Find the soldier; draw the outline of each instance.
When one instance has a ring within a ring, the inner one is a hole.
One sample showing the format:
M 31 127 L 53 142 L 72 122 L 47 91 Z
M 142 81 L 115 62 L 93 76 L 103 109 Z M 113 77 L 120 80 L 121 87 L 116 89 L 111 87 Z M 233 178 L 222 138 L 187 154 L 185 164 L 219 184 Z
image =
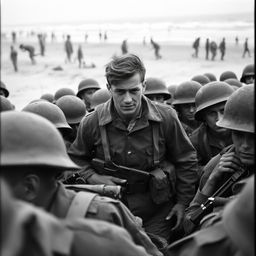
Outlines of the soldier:
M 160 59 L 163 57 L 159 54 L 160 46 L 158 43 L 156 43 L 151 37 L 150 42 L 151 43 L 153 48 L 154 48 L 155 57 L 156 59 Z
M 36 64 L 34 57 L 36 56 L 35 53 L 35 48 L 33 46 L 29 45 L 26 45 L 22 44 L 18 47 L 23 51 L 27 51 L 29 53 L 29 57 L 31 61 L 31 62 L 33 65 Z
M 223 114 L 225 104 L 230 95 L 233 93 L 232 87 L 226 83 L 222 82 L 211 82 L 206 85 L 200 88 L 197 92 L 195 98 L 196 110 L 195 115 L 195 119 L 203 123 L 192 133 L 190 139 L 193 145 L 197 151 L 198 162 L 200 167 L 199 170 L 199 176 L 201 176 L 201 172 L 203 167 L 212 157 L 216 155 L 225 147 L 232 143 L 230 131 L 216 126 L 216 123 Z
M 143 247 L 135 245 L 132 240 L 127 231 L 122 228 L 100 220 L 78 219 L 61 220 L 48 213 L 43 210 L 28 203 L 17 200 L 12 197 L 10 190 L 5 181 L 1 177 L 0 181 L 1 197 L 0 206 L 1 226 L 0 224 L 1 231 L 0 235 L 1 243 L 1 247 L 0 252 L 2 256 L 6 256 L 27 255 L 31 256 L 44 255 L 54 255 L 81 256 L 85 254 L 85 250 L 87 256 L 124 256 L 139 255 L 143 256 L 148 255 L 145 251 Z
M 242 75 L 240 79 L 240 83 L 241 82 L 245 84 L 249 84 L 254 83 L 255 79 L 255 77 L 254 64 L 250 64 L 246 66 L 245 67 L 243 70 Z
M 207 256 L 224 255 L 229 256 L 238 255 L 251 256 L 255 255 L 255 230 L 254 232 L 255 224 L 255 215 L 254 211 L 255 207 L 254 192 L 255 190 L 254 183 L 254 174 L 247 182 L 245 187 L 235 200 L 233 200 L 225 207 L 222 215 L 222 219 L 215 224 L 192 234 L 172 244 L 168 248 L 168 253 L 165 255 L 176 256 L 202 256 L 209 255 Z
M 146 98 L 143 94 L 145 87 L 145 67 L 138 56 L 131 54 L 127 54 L 113 59 L 106 67 L 107 86 L 111 94 L 111 100 L 97 106 L 95 110 L 85 117 L 79 125 L 77 137 L 69 149 L 69 155 L 83 166 L 83 171 L 79 174 L 90 184 L 122 185 L 127 190 L 126 198 L 127 204 L 132 213 L 142 218 L 145 231 L 171 241 L 177 237 L 172 237 L 173 232 L 179 228 L 182 222 L 184 209 L 188 204 L 194 193 L 194 185 L 197 178 L 196 174 L 197 164 L 196 153 L 182 127 L 174 110 L 161 104 L 157 104 Z M 107 175 L 104 168 L 98 168 L 94 164 L 96 159 L 107 163 L 111 163 L 133 169 L 135 173 L 132 177 L 133 181 L 129 180 L 126 186 L 129 170 L 120 179 L 119 172 Z M 167 168 L 170 161 L 175 166 L 177 178 L 173 180 L 173 171 Z M 176 192 L 170 190 L 175 185 Z M 153 178 L 148 179 L 150 172 Z M 163 170 L 169 173 L 169 178 Z
M 83 117 L 85 116 L 86 112 L 86 107 L 83 101 L 77 97 L 72 95 L 66 95 L 57 100 L 55 104 L 62 110 L 65 116 L 68 123 L 72 129 L 72 132 L 65 137 L 65 139 L 69 144 L 70 145 L 74 140 L 76 138 L 77 132 L 78 127 Z
M 209 53 L 210 45 L 209 38 L 206 39 L 205 47 L 206 53 L 206 57 L 205 57 L 207 61 L 209 58 Z
M 177 85 L 169 85 L 167 88 L 171 96 L 166 102 L 166 104 L 173 106 L 172 103 L 174 99 L 174 94 L 177 87 Z
M 73 51 L 73 47 L 72 43 L 70 39 L 71 39 L 70 35 L 67 35 L 67 39 L 66 39 L 65 43 L 64 47 L 65 45 L 65 50 L 67 57 L 65 61 L 65 62 L 69 62 L 69 63 L 71 62 L 71 58 Z
M 196 121 L 194 116 L 196 108 L 195 105 L 195 96 L 197 92 L 201 87 L 201 86 L 202 85 L 197 82 L 193 81 L 187 81 L 182 83 L 177 87 L 175 91 L 173 104 L 176 111 L 177 111 L 179 119 L 185 131 L 189 137 L 190 137 L 192 133 L 200 124 L 200 122 Z
M 74 219 L 85 217 L 100 220 L 104 220 L 117 225 L 125 227 L 132 237 L 135 243 L 144 246 L 148 253 L 152 255 L 162 255 L 152 243 L 141 227 L 138 219 L 119 201 L 92 193 L 86 192 L 76 193 L 65 188 L 63 184 L 57 181 L 56 177 L 65 170 L 79 170 L 80 168 L 68 157 L 64 143 L 60 134 L 52 123 L 47 120 L 47 119 L 33 113 L 12 111 L 8 111 L 0 114 L 3 125 L 1 127 L 1 143 L 2 147 L 1 158 L 1 173 L 8 183 L 10 184 L 15 197 L 25 201 L 27 201 L 40 207 L 59 218 Z
M 77 53 L 77 57 L 79 64 L 79 68 L 83 67 L 82 66 L 83 56 L 82 46 L 80 44 L 78 47 Z
M 93 109 L 93 110 L 100 104 L 104 103 L 110 99 L 111 97 L 111 95 L 108 89 L 107 88 L 103 88 L 98 90 L 92 95 L 91 102 L 91 109 Z
M 220 60 L 224 60 L 224 56 L 226 51 L 226 47 L 225 38 L 223 38 L 219 46 L 219 51 L 220 49 L 221 56 Z
M 237 78 L 236 74 L 232 71 L 224 71 L 220 76 L 219 81 L 224 81 L 230 78 L 237 79 Z
M 72 89 L 68 88 L 61 88 L 57 90 L 54 95 L 54 103 L 60 98 L 66 95 L 71 95 L 75 96 L 75 93 Z
M 224 115 L 218 120 L 217 125 L 222 128 L 228 129 L 232 134 L 232 144 L 224 148 L 220 153 L 210 160 L 204 168 L 197 193 L 186 213 L 185 229 L 190 230 L 191 226 L 190 218 L 200 206 L 203 203 L 217 191 L 232 174 L 236 172 L 238 176 L 241 171 L 244 172 L 239 179 L 247 177 L 254 173 L 254 151 L 255 153 L 254 136 L 255 131 L 254 124 L 254 85 L 246 85 L 236 90 L 228 99 L 225 106 Z M 231 198 L 236 193 L 234 185 L 231 189 L 226 189 L 224 194 L 214 196 L 213 202 L 214 212 L 218 212 Z
M 0 84 L 0 95 L 5 96 L 3 97 L 8 98 L 9 94 L 9 93 L 8 89 L 7 89 L 5 84 L 1 81 Z
M 18 71 L 17 62 L 18 53 L 17 52 L 14 48 L 13 46 L 10 46 L 11 51 L 10 56 L 11 61 L 13 65 L 15 72 L 16 72 Z
M 242 57 L 244 58 L 246 53 L 248 53 L 248 56 L 251 57 L 249 48 L 248 43 L 248 38 L 246 38 L 244 44 L 244 49 Z
M 198 39 L 197 37 L 193 43 L 192 47 L 193 47 L 195 51 L 192 55 L 192 57 L 197 58 L 198 58 L 198 54 L 200 42 L 200 37 L 198 37 Z
M 214 61 L 217 53 L 217 45 L 215 41 L 211 41 L 210 46 L 210 51 L 212 55 L 212 56 L 211 60 Z
M 204 76 L 207 76 L 210 81 L 210 82 L 214 81 L 218 81 L 217 80 L 216 76 L 212 73 L 205 73 Z
M 86 109 L 89 113 L 91 110 L 91 99 L 93 95 L 96 91 L 100 89 L 100 87 L 98 83 L 95 79 L 88 78 L 83 80 L 79 83 L 78 88 L 77 97 L 78 97 L 83 100 L 86 106 Z
M 208 83 L 210 82 L 210 80 L 207 76 L 203 75 L 197 75 L 193 77 L 192 77 L 191 81 L 195 81 L 202 85 L 203 86 Z
M 128 39 L 126 39 L 122 41 L 121 48 L 122 54 L 124 54 L 128 53 L 127 40 Z
M 223 81 L 229 84 L 229 85 L 234 86 L 238 88 L 242 87 L 244 85 L 236 79 L 234 78 L 230 78 Z
M 171 97 L 171 96 L 164 81 L 162 79 L 150 77 L 146 79 L 146 87 L 144 93 L 145 96 L 151 100 L 159 103 L 163 103 Z

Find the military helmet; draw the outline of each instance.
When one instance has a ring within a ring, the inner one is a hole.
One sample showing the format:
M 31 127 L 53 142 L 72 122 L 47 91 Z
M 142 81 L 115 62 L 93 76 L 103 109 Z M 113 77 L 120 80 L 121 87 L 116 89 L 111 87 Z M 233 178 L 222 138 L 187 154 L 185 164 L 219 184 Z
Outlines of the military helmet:
M 255 202 L 254 198 L 255 188 L 255 178 L 253 174 L 252 176 L 248 178 L 246 185 L 236 198 L 226 205 L 223 211 L 223 226 L 225 230 L 232 242 L 240 251 L 239 255 L 255 255 Z
M 47 119 L 54 124 L 56 128 L 66 129 L 70 130 L 72 129 L 67 122 L 64 114 L 62 110 L 56 105 L 47 101 L 43 100 L 39 101 L 38 101 L 31 103 L 30 103 L 25 107 L 22 110 L 22 111 L 31 112 L 39 115 Z
M 207 76 L 203 75 L 197 75 L 193 77 L 192 78 L 192 79 L 190 80 L 195 81 L 199 83 L 203 86 L 206 84 L 210 82 L 210 80 Z
M 177 86 L 177 87 L 174 94 L 174 101 L 171 103 L 174 105 L 182 104 L 195 103 L 195 96 L 197 92 L 202 86 L 201 84 L 195 81 L 186 81 Z
M 6 167 L 37 166 L 57 168 L 61 170 L 78 169 L 80 168 L 74 163 L 73 163 L 67 154 L 65 144 L 61 135 L 51 122 L 44 118 L 33 113 L 14 111 L 8 111 L 0 113 L 1 121 L 1 160 L 0 165 Z
M 56 101 L 63 96 L 68 95 L 74 95 L 75 97 L 75 93 L 72 89 L 68 88 L 61 88 L 55 92 L 54 99 Z
M 3 91 L 6 98 L 9 96 L 9 91 L 7 89 L 5 84 L 1 81 L 0 84 L 0 90 L 2 90 Z
M 229 129 L 247 132 L 252 133 L 255 131 L 254 124 L 254 85 L 244 85 L 244 86 L 236 90 L 229 98 L 226 103 L 223 117 L 216 124 L 221 127 Z
M 246 76 L 250 76 L 255 75 L 254 66 L 254 64 L 250 64 L 246 66 L 243 70 L 242 75 L 240 79 L 241 80 L 239 81 L 244 83 L 245 82 L 245 78 Z
M 211 81 L 217 81 L 217 80 L 216 76 L 212 73 L 205 73 L 204 76 L 209 77 L 207 78 Z
M 80 122 L 85 115 L 86 113 L 86 108 L 85 104 L 81 99 L 76 96 L 70 95 L 66 95 L 57 100 L 55 104 L 62 110 L 65 116 L 68 123 L 69 124 L 76 124 L 80 123 Z
M 101 89 L 96 91 L 93 95 L 91 101 L 91 108 L 93 109 L 98 105 L 103 103 L 107 101 L 111 98 L 111 95 L 108 89 L 104 88 Z
M 220 76 L 219 81 L 224 81 L 230 78 L 232 78 L 237 79 L 237 78 L 236 74 L 232 71 L 227 71 L 223 72 Z
M 226 79 L 224 82 L 228 83 L 229 85 L 238 87 L 238 88 L 243 86 L 243 84 L 241 82 L 234 78 L 228 78 L 230 79 Z
M 202 112 L 207 108 L 216 104 L 227 101 L 229 97 L 234 91 L 232 87 L 228 84 L 224 82 L 214 81 L 215 82 L 211 82 L 206 85 L 201 87 L 197 92 L 195 98 L 196 111 L 195 114 L 195 119 L 199 121 L 203 121 L 202 118 Z
M 177 85 L 169 85 L 167 88 L 169 92 L 171 95 L 171 97 L 174 97 L 174 94 L 177 87 Z
M 53 103 L 54 99 L 54 98 L 53 94 L 49 93 L 45 93 L 47 94 L 43 94 L 40 98 L 41 99 L 47 100 L 48 101 L 52 103 Z
M 170 98 L 171 96 L 164 81 L 162 79 L 150 77 L 146 79 L 146 87 L 144 93 L 144 95 L 148 96 L 149 95 L 160 94 L 164 96 L 164 100 L 166 100 Z
M 15 109 L 14 108 L 14 107 L 10 101 L 6 98 L 4 96 L 0 95 L 0 112 L 11 110 Z
M 99 84 L 96 80 L 89 78 L 83 80 L 79 83 L 78 88 L 77 96 L 80 97 L 81 92 L 88 89 L 94 89 L 99 90 L 100 88 Z

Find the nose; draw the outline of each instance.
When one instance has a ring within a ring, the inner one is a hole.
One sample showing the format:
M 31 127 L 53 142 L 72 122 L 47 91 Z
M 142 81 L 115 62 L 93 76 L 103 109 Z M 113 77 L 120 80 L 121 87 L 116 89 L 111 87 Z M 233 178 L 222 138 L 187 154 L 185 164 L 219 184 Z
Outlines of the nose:
M 241 147 L 245 148 L 245 149 L 249 147 L 250 147 L 251 144 L 254 143 L 254 142 L 251 137 L 246 134 L 245 133 L 243 137 L 242 135 L 241 142 Z
M 127 103 L 131 102 L 132 100 L 132 98 L 129 92 L 126 92 L 124 98 L 124 102 Z
M 221 112 L 217 112 L 216 121 L 220 120 L 222 118 L 223 114 Z
M 189 108 L 190 112 L 190 113 L 194 113 L 195 111 L 195 106 L 190 106 L 190 110 Z

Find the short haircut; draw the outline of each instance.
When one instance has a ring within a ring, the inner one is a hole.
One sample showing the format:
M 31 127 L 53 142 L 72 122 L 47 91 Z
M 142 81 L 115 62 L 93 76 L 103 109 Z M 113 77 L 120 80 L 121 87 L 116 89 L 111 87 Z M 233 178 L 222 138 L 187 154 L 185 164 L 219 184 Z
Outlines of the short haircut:
M 141 78 L 141 82 L 143 82 L 145 78 L 145 75 L 146 71 L 143 63 L 139 57 L 133 54 L 126 54 L 118 57 L 114 57 L 113 60 L 106 65 L 105 74 L 109 86 L 114 85 L 116 85 L 120 82 L 130 78 L 137 73 L 139 73 Z

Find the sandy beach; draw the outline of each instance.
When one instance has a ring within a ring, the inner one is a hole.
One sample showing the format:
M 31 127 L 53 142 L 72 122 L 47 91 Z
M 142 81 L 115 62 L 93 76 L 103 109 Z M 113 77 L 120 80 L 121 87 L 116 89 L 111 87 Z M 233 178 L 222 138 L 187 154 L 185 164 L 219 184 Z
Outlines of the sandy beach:
M 105 87 L 106 81 L 104 75 L 105 64 L 110 61 L 112 56 L 121 54 L 120 44 L 110 43 L 83 43 L 82 47 L 85 60 L 88 65 L 93 62 L 96 66 L 94 69 L 79 69 L 77 59 L 75 61 L 78 43 L 73 43 L 75 53 L 73 55 L 74 63 L 65 64 L 64 42 L 46 43 L 46 53 L 44 57 L 40 56 L 36 56 L 36 65 L 32 65 L 27 53 L 18 49 L 19 42 L 14 46 L 18 52 L 18 64 L 19 72 L 15 73 L 10 60 L 10 48 L 11 42 L 8 40 L 2 40 L 1 45 L 1 79 L 6 85 L 10 93 L 9 99 L 15 106 L 17 110 L 21 110 L 25 106 L 31 101 L 39 98 L 43 93 L 55 93 L 58 88 L 65 87 L 72 88 L 76 93 L 79 82 L 85 78 L 94 78 L 100 83 L 101 87 Z M 129 52 L 139 55 L 144 62 L 146 69 L 146 77 L 156 77 L 161 78 L 165 81 L 167 85 L 180 83 L 190 79 L 195 75 L 211 72 L 218 78 L 223 71 L 230 70 L 236 73 L 239 79 L 245 65 L 253 63 L 254 50 L 251 43 L 250 46 L 252 58 L 247 57 L 242 58 L 243 47 L 242 42 L 238 45 L 227 43 L 226 57 L 224 61 L 220 61 L 220 56 L 219 51 L 215 61 L 205 60 L 204 42 L 202 42 L 199 51 L 199 58 L 195 59 L 191 57 L 193 50 L 191 45 L 170 43 L 161 44 L 160 54 L 164 57 L 159 60 L 155 60 L 153 48 L 149 44 L 144 46 L 140 43 L 128 43 L 128 48 Z M 31 44 L 36 47 L 36 53 L 39 53 L 39 44 L 36 42 Z M 54 71 L 53 68 L 61 65 L 63 71 Z

